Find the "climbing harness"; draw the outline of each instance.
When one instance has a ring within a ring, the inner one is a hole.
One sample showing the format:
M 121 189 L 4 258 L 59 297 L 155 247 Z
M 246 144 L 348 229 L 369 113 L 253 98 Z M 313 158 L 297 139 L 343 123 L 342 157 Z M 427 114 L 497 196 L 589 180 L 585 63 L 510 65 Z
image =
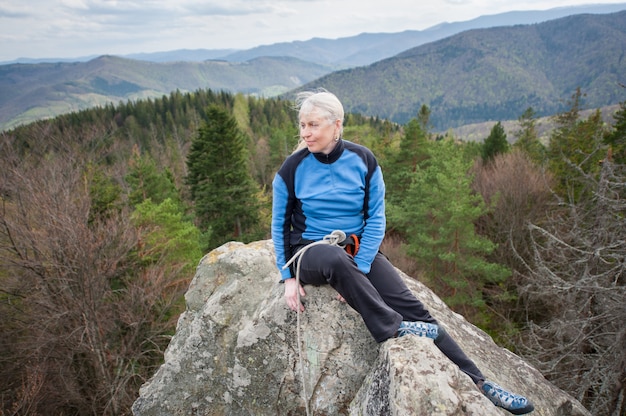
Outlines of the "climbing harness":
M 360 245 L 359 237 L 356 234 L 352 234 L 346 238 L 341 244 L 340 242 L 340 246 L 344 247 L 345 251 L 350 255 L 353 257 L 355 257 L 359 251 Z
M 302 392 L 305 405 L 306 415 L 310 416 L 309 402 L 307 395 L 305 379 L 305 374 L 302 349 L 300 322 L 300 307 L 301 303 L 300 286 L 300 267 L 301 263 L 299 260 L 296 264 L 296 271 L 295 275 L 297 292 L 297 303 L 296 307 L 297 317 L 297 334 L 298 352 L 302 383 Z M 311 242 L 295 253 L 292 257 L 283 267 L 284 270 L 297 260 L 301 258 L 308 249 L 316 245 L 327 244 L 341 247 L 343 242 L 346 241 L 346 234 L 340 230 L 335 230 L 330 234 L 325 236 L 322 240 Z M 356 241 L 354 253 L 358 252 L 358 238 L 354 237 Z

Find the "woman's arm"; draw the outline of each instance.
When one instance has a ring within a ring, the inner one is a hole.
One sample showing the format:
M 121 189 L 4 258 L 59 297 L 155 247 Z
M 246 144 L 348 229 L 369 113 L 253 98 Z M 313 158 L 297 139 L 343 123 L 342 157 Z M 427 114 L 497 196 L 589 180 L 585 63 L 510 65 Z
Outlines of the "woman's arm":
M 355 257 L 355 261 L 359 269 L 367 275 L 370 271 L 371 265 L 375 257 L 384 238 L 386 226 L 385 207 L 385 185 L 380 167 L 378 166 L 370 179 L 368 194 L 366 194 L 367 202 L 367 212 L 364 213 L 365 223 L 364 229 L 361 238 L 359 251 Z
M 290 243 L 289 238 L 290 230 L 291 206 L 288 189 L 284 181 L 281 176 L 277 174 L 273 181 L 273 203 L 272 212 L 271 233 L 276 256 L 276 264 L 280 272 L 282 281 L 292 277 L 290 270 L 288 269 L 283 270 L 283 267 L 289 259 L 290 254 Z

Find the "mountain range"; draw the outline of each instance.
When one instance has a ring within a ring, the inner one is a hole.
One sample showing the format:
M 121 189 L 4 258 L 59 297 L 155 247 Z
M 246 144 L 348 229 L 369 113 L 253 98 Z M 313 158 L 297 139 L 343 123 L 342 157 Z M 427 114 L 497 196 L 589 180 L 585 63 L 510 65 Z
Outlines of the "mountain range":
M 371 65 L 334 72 L 305 85 L 299 89 L 309 89 L 323 86 L 339 95 L 348 111 L 385 118 L 400 123 L 405 123 L 417 114 L 422 105 L 427 104 L 431 111 L 430 121 L 437 130 L 490 120 L 516 120 L 529 106 L 540 116 L 555 114 L 569 107 L 569 100 L 579 87 L 583 96 L 582 105 L 587 108 L 600 108 L 626 100 L 626 26 L 626 11 L 604 15 L 580 14 L 531 25 L 521 25 L 471 30 L 434 42 L 417 47 Z
M 422 104 L 431 106 L 433 126 L 441 130 L 479 121 L 517 118 L 530 105 L 542 116 L 561 110 L 567 100 L 579 86 L 586 95 L 586 103 L 590 108 L 610 105 L 624 100 L 625 90 L 617 86 L 626 72 L 626 12 L 611 12 L 626 9 L 626 4 L 553 9 L 543 12 L 513 12 L 479 18 L 466 22 L 442 24 L 424 31 L 408 31 L 392 34 L 365 34 L 336 40 L 322 39 L 262 46 L 245 51 L 193 51 L 183 50 L 126 57 L 104 56 L 85 61 L 70 62 L 18 63 L 0 65 L 0 129 L 5 130 L 20 124 L 106 103 L 161 96 L 175 90 L 190 91 L 206 88 L 266 96 L 285 94 L 296 89 L 323 86 L 337 93 L 346 106 L 346 110 L 386 118 L 403 123 L 415 115 Z M 212 56 L 210 60 L 196 61 L 202 56 Z M 594 14 L 575 14 L 583 10 Z
M 177 90 L 185 92 L 208 88 L 217 91 L 221 90 L 268 96 L 276 96 L 330 72 L 330 68 L 289 57 L 260 57 L 244 62 L 209 61 L 201 62 L 176 62 L 158 63 L 128 59 L 114 56 L 102 56 L 86 62 L 0 65 L 0 129 L 6 129 L 21 124 L 95 106 L 130 100 L 157 98 Z
M 395 55 L 411 48 L 448 37 L 461 32 L 473 29 L 539 23 L 575 14 L 606 14 L 626 10 L 626 3 L 619 4 L 597 4 L 562 7 L 539 11 L 514 11 L 498 14 L 481 16 L 467 21 L 457 22 L 444 22 L 423 30 L 410 30 L 394 33 L 363 33 L 353 36 L 336 39 L 315 38 L 305 41 L 282 42 L 269 45 L 263 45 L 244 50 L 224 49 L 185 49 L 148 53 L 140 53 L 120 55 L 124 58 L 154 62 L 174 62 L 178 61 L 199 62 L 210 60 L 222 60 L 230 62 L 244 62 L 255 58 L 271 56 L 275 57 L 290 56 L 306 61 L 312 61 L 338 69 L 367 65 Z M 79 58 L 22 58 L 9 62 L 0 62 L 0 65 L 16 63 L 73 62 L 84 62 L 99 57 L 93 55 Z

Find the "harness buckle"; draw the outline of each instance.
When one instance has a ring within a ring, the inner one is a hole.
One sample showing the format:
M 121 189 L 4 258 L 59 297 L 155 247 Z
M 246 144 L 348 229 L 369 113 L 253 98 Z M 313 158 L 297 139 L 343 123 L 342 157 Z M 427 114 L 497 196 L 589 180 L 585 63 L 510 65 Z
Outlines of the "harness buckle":
M 359 250 L 360 245 L 359 238 L 356 234 L 352 234 L 346 238 L 340 245 L 343 246 L 346 252 L 354 258 L 357 254 Z

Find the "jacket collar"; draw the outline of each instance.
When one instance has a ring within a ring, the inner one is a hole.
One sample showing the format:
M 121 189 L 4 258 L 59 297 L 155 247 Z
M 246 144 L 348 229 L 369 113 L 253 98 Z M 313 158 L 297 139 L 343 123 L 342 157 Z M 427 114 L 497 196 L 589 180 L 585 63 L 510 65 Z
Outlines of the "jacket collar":
M 329 164 L 333 163 L 339 159 L 343 152 L 344 148 L 344 142 L 341 137 L 333 149 L 329 154 L 319 153 L 313 153 L 313 155 L 318 161 L 322 163 Z

